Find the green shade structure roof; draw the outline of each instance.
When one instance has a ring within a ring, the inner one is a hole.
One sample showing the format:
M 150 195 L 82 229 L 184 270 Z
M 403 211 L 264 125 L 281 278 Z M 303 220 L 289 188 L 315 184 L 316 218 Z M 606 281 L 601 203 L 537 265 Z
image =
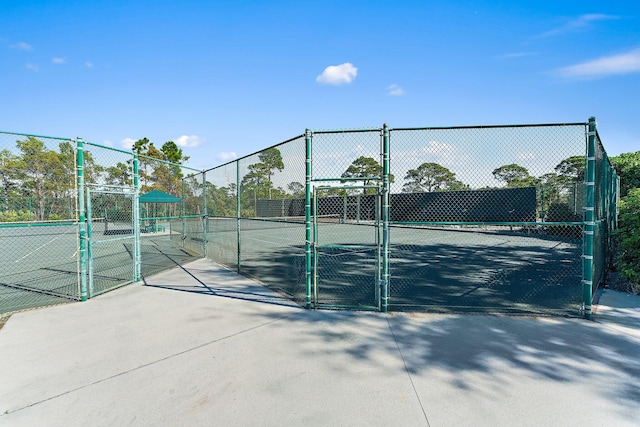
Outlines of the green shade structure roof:
M 152 190 L 150 192 L 140 196 L 139 201 L 145 203 L 145 202 L 154 203 L 174 203 L 179 202 L 182 200 L 179 198 L 171 195 L 159 190 Z

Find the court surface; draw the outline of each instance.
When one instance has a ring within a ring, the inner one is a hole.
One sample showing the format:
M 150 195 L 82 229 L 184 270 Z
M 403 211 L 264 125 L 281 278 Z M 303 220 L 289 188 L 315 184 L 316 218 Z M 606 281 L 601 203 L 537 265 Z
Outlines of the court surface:
M 304 310 L 255 282 L 203 259 L 146 278 L 146 284 L 132 284 L 86 302 L 52 307 L 14 314 L 0 331 L 0 425 L 18 426 L 47 425 L 53 426 L 172 425 L 300 425 L 445 426 L 464 425 L 487 426 L 535 425 L 635 426 L 640 408 L 640 303 L 637 298 L 606 291 L 601 296 L 594 323 L 582 319 L 361 312 Z M 627 324 L 618 325 L 616 314 L 624 316 Z
M 542 313 L 578 316 L 582 300 L 581 269 L 581 239 L 577 236 L 555 235 L 541 228 L 526 232 L 505 227 L 485 228 L 413 228 L 392 226 L 390 230 L 390 309 L 398 311 L 422 310 L 446 312 Z M 313 265 L 316 275 L 314 298 L 319 304 L 366 308 L 376 305 L 376 271 L 380 268 L 375 245 L 380 241 L 373 226 L 368 225 L 320 223 L 317 229 L 317 257 Z M 278 230 L 274 224 L 245 221 L 241 224 L 241 272 L 259 279 L 267 285 L 302 301 L 306 293 L 305 280 L 305 229 L 303 224 L 290 224 Z M 210 249 L 209 255 L 237 269 L 234 256 L 228 258 L 230 240 L 232 250 L 237 246 L 236 231 L 223 231 L 207 235 L 208 242 L 218 244 L 223 250 Z
M 0 272 L 0 314 L 35 307 L 68 303 L 80 300 L 77 224 L 69 223 L 69 225 L 56 225 L 0 228 L 0 237 L 2 241 L 0 248 L 0 258 L 2 265 Z M 101 231 L 94 236 L 101 242 L 93 244 L 94 295 L 133 281 L 132 238 L 107 241 Z M 168 234 L 144 233 L 141 237 L 142 263 L 142 276 L 148 276 L 176 265 L 195 260 L 195 256 L 170 240 Z

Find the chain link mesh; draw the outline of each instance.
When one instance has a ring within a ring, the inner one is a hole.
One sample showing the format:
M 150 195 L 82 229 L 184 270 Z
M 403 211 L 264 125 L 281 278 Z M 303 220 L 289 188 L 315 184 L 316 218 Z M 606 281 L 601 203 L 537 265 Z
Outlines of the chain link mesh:
M 582 183 L 584 175 L 585 124 L 567 125 L 467 127 L 461 128 L 391 129 L 391 172 L 396 177 L 391 186 L 391 306 L 397 309 L 426 307 L 431 310 L 557 312 L 577 314 L 581 303 L 581 259 Z
M 78 238 L 75 169 L 75 143 L 69 139 L 9 133 L 0 133 L 0 177 L 1 181 L 0 210 L 0 236 L 2 243 L 0 247 L 0 314 L 35 307 L 69 302 L 80 298 L 78 282 Z
M 139 156 L 140 210 L 139 224 L 134 224 L 134 154 L 89 143 L 85 145 L 84 160 L 90 269 L 89 297 L 133 280 L 134 233 L 139 225 L 142 253 L 142 274 L 147 275 L 205 256 L 253 278 L 301 303 L 308 299 L 307 278 L 312 277 L 312 302 L 317 306 L 380 308 L 381 286 L 389 273 L 389 308 L 397 310 L 530 312 L 576 314 L 585 300 L 581 291 L 585 253 L 585 183 L 587 124 L 398 129 L 377 129 L 311 132 L 309 143 L 311 149 L 310 210 L 306 210 L 306 140 L 304 135 L 203 173 L 150 156 Z M 2 189 L 0 224 L 4 251 L 0 281 L 0 313 L 79 299 L 80 263 L 75 140 L 0 132 L 0 154 Z M 611 235 L 616 226 L 617 177 L 596 133 L 592 274 L 595 287 L 602 282 L 609 261 Z M 382 152 L 389 135 L 390 171 L 385 176 Z M 304 250 L 308 242 L 312 247 L 310 272 Z M 307 213 L 312 229 L 310 242 L 305 241 Z
M 237 195 L 238 181 L 237 177 L 238 171 L 237 161 L 206 172 L 207 191 L 206 196 L 208 217 L 207 222 L 207 244 L 206 251 L 209 258 L 234 270 L 238 270 L 238 227 L 237 210 L 238 200 Z
M 312 208 L 314 216 L 314 301 L 316 305 L 335 307 L 376 308 L 381 262 L 379 227 L 380 215 L 380 193 L 382 181 L 381 130 L 363 130 L 314 132 L 312 141 L 313 187 L 314 203 Z
M 81 242 L 85 245 L 87 273 L 87 296 L 91 297 L 136 280 L 134 250 L 136 228 L 141 231 L 141 269 L 144 276 L 193 260 L 203 252 L 203 235 L 202 218 L 204 207 L 202 185 L 187 167 L 140 155 L 140 182 L 142 195 L 157 189 L 176 199 L 170 203 L 145 202 L 141 204 L 143 215 L 139 224 L 134 224 L 134 153 L 86 142 L 83 146 L 83 197 L 85 224 L 79 223 L 78 196 L 78 148 L 75 140 L 13 133 L 0 133 L 0 178 L 2 182 L 2 194 L 0 200 L 0 230 L 4 251 L 0 259 L 0 313 L 8 313 L 28 308 L 82 299 Z M 198 216 L 200 243 L 199 248 L 186 248 L 183 239 L 187 215 Z M 180 245 L 171 243 L 171 218 L 181 218 Z M 80 239 L 81 229 L 86 231 L 85 239 Z
M 612 250 L 612 236 L 616 226 L 617 212 L 617 193 L 618 181 L 616 172 L 605 150 L 598 134 L 596 132 L 595 157 L 594 208 L 594 217 L 595 223 L 594 227 L 593 260 L 593 280 L 592 293 L 597 290 L 599 284 L 604 283 L 606 270 L 612 260 L 611 256 Z
M 88 142 L 84 144 L 84 173 L 86 208 L 88 280 L 88 297 L 92 297 L 129 283 L 135 280 L 133 261 L 134 251 L 134 219 L 133 154 Z
M 389 227 L 390 301 L 392 309 L 409 309 L 578 313 L 581 303 L 581 250 L 582 246 L 586 124 L 403 129 L 390 129 L 390 188 Z M 312 266 L 314 302 L 319 305 L 360 307 L 375 306 L 384 257 L 380 252 L 382 219 L 383 166 L 381 152 L 381 129 L 312 132 L 313 262 Z M 288 233 L 298 229 L 301 243 L 303 228 L 291 223 L 293 219 L 301 219 L 305 212 L 302 181 L 285 197 L 275 197 L 270 172 L 262 165 L 269 149 L 207 172 L 217 195 L 218 209 L 227 209 L 209 220 L 209 242 L 221 234 L 212 251 L 215 259 L 242 272 L 271 282 L 292 276 L 285 271 L 270 276 L 258 260 L 271 261 L 274 273 L 283 262 L 281 257 L 270 257 L 271 229 Z M 241 186 L 239 221 L 233 221 L 233 192 L 228 190 L 237 166 Z M 297 174 L 302 177 L 302 146 Z M 602 259 L 602 249 L 594 255 Z
M 207 222 L 207 256 L 218 262 L 244 274 L 261 280 L 265 285 L 285 294 L 301 303 L 306 296 L 305 285 L 305 233 L 304 204 L 299 202 L 305 195 L 305 139 L 300 136 L 255 154 L 207 171 L 207 209 L 209 216 Z
M 155 157 L 139 155 L 140 192 L 142 272 L 144 276 L 174 267 L 204 256 L 204 233 L 203 224 L 204 212 L 203 173 L 196 173 L 193 169 Z

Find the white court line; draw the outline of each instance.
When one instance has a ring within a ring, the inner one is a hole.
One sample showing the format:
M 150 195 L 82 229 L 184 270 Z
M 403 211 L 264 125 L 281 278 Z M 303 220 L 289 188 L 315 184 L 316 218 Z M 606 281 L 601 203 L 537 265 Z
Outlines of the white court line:
M 17 262 L 16 263 L 33 254 L 39 250 L 53 242 L 64 235 L 65 234 L 61 234 L 59 235 L 50 241 L 42 245 L 31 252 L 16 260 L 13 262 Z
M 251 240 L 264 243 L 271 244 L 277 244 L 277 242 L 264 240 L 252 237 L 248 237 L 248 236 L 243 239 L 240 240 L 244 240 L 247 239 Z M 285 241 L 290 241 L 290 239 L 288 239 L 280 237 L 274 237 L 278 240 Z M 305 242 L 303 241 L 302 241 L 303 243 Z

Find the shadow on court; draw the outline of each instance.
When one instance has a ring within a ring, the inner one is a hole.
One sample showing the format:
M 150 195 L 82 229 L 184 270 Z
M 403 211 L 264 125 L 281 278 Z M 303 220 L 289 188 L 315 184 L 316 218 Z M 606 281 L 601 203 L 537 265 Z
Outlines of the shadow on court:
M 519 244 L 473 247 L 440 242 L 432 244 L 390 244 L 391 262 L 390 309 L 395 311 L 478 312 L 544 313 L 572 316 L 580 316 L 581 288 L 580 246 L 576 241 L 560 242 L 553 241 L 538 245 L 533 241 L 526 244 Z M 377 267 L 375 249 L 358 248 L 353 250 L 335 249 L 318 250 L 317 273 L 317 292 L 319 304 L 331 304 L 365 308 L 374 305 Z M 304 255 L 304 247 L 299 245 L 282 247 L 243 260 L 242 272 L 259 279 L 267 286 L 293 296 L 297 302 L 302 302 L 306 293 Z

